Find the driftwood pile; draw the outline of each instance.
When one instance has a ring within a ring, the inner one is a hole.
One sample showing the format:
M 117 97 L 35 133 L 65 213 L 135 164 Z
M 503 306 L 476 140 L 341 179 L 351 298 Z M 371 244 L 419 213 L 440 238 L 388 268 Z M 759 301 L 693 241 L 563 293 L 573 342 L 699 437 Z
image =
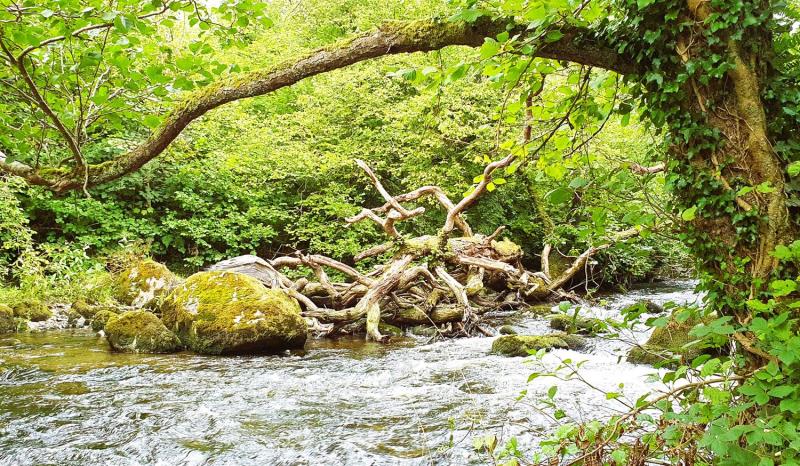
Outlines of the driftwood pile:
M 388 338 L 379 331 L 381 322 L 399 326 L 420 325 L 436 325 L 443 333 L 451 335 L 492 334 L 493 330 L 481 322 L 486 313 L 567 296 L 561 288 L 583 267 L 591 256 L 611 243 L 592 247 L 576 258 L 572 265 L 557 277 L 550 277 L 548 263 L 549 246 L 542 251 L 542 271 L 532 272 L 521 266 L 522 250 L 509 240 L 499 240 L 503 226 L 488 236 L 474 233 L 461 214 L 486 190 L 493 172 L 511 162 L 511 157 L 487 165 L 481 181 L 470 194 L 456 204 L 437 186 L 425 186 L 404 194 L 393 196 L 388 193 L 372 170 L 361 160 L 356 161 L 386 202 L 382 206 L 363 210 L 356 216 L 346 219 L 349 224 L 369 220 L 380 226 L 390 239 L 386 243 L 367 249 L 354 258 L 355 262 L 393 251 L 392 260 L 368 273 L 363 273 L 349 265 L 325 256 L 297 254 L 266 260 L 253 256 L 242 256 L 215 264 L 211 269 L 239 271 L 256 277 L 268 286 L 283 289 L 299 301 L 311 329 L 320 336 L 365 332 L 369 340 L 384 341 Z M 425 213 L 425 207 L 408 208 L 403 205 L 429 196 L 436 200 L 447 212 L 445 224 L 436 235 L 407 238 L 396 229 L 397 223 Z M 301 279 L 291 280 L 281 270 L 307 267 L 313 271 L 316 280 Z M 344 282 L 333 282 L 325 270 L 334 270 L 348 279 Z M 636 235 L 635 229 L 618 234 L 616 240 Z

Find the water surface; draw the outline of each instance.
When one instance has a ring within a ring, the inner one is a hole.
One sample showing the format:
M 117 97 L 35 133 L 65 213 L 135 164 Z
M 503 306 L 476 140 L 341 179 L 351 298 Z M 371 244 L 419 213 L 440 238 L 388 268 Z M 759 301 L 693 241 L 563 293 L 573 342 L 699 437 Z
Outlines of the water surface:
M 531 407 L 555 381 L 543 379 L 525 383 L 532 370 L 522 359 L 489 355 L 492 338 L 470 338 L 429 343 L 409 338 L 386 345 L 364 342 L 360 339 L 309 341 L 305 351 L 279 356 L 237 357 L 207 357 L 184 353 L 172 355 L 135 355 L 112 353 L 103 339 L 89 331 L 56 331 L 0 337 L 0 465 L 380 465 L 485 464 L 472 450 L 472 438 L 489 432 L 506 439 L 513 435 L 528 445 L 552 429 L 552 421 Z M 623 362 L 629 342 L 592 339 L 591 349 L 583 352 L 556 350 L 544 357 L 546 363 L 555 364 L 561 359 L 588 360 L 581 373 L 597 387 L 613 390 L 623 381 L 625 394 L 634 397 L 654 387 L 645 381 L 654 368 Z M 694 302 L 693 282 L 672 282 L 611 296 L 607 305 L 587 310 L 603 317 L 617 317 L 620 308 L 639 300 Z M 578 382 L 560 382 L 557 397 L 577 420 L 608 415 L 612 407 L 603 395 Z M 522 333 L 549 332 L 546 320 L 522 313 L 509 321 Z M 645 339 L 645 332 L 633 332 L 627 339 Z M 527 389 L 527 398 L 516 400 L 522 390 Z

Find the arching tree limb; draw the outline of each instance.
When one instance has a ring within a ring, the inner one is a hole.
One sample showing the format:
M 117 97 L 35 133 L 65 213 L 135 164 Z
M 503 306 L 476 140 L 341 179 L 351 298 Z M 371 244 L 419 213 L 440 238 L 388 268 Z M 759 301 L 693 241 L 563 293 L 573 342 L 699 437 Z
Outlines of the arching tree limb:
M 0 170 L 22 176 L 31 184 L 42 185 L 56 192 L 62 192 L 86 186 L 93 186 L 111 181 L 133 172 L 162 153 L 175 138 L 193 121 L 216 107 L 238 100 L 267 94 L 309 77 L 373 58 L 394 54 L 431 51 L 454 45 L 480 46 L 485 38 L 506 30 L 506 22 L 480 20 L 473 23 L 446 23 L 438 21 L 422 21 L 403 23 L 387 23 L 378 30 L 354 38 L 344 43 L 310 53 L 304 57 L 267 69 L 244 73 L 221 80 L 189 95 L 164 117 L 163 123 L 139 146 L 111 160 L 87 167 L 86 180 L 81 174 L 53 168 L 41 171 L 22 170 L 0 162 Z M 535 53 L 539 57 L 570 61 L 607 69 L 624 74 L 636 72 L 634 61 L 620 54 L 614 49 L 597 42 L 590 30 L 565 26 L 560 29 L 563 35 L 558 41 L 542 44 Z

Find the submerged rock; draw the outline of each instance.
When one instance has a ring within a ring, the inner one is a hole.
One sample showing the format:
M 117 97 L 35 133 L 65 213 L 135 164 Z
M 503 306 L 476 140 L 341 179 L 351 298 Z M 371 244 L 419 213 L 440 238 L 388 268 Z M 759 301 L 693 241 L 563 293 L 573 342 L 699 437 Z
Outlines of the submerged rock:
M 25 300 L 18 303 L 13 307 L 14 315 L 17 317 L 34 322 L 42 322 L 47 320 L 53 316 L 52 311 L 43 302 L 36 300 Z
M 531 305 L 524 309 L 524 313 L 525 312 L 532 314 L 536 316 L 543 316 L 541 317 L 547 316 L 553 314 L 553 304 L 535 304 Z
M 282 291 L 267 288 L 254 278 L 240 273 L 232 272 L 208 271 L 195 274 L 188 278 L 184 284 L 176 288 L 164 301 L 161 308 L 163 322 L 178 335 L 183 343 L 193 351 L 206 354 L 239 354 L 277 352 L 285 349 L 302 348 L 306 340 L 307 324 L 301 316 L 299 303 Z
M 86 383 L 82 382 L 63 382 L 57 383 L 54 387 L 54 391 L 62 395 L 81 395 L 91 393 Z
M 124 304 L 139 308 L 150 307 L 156 298 L 167 295 L 177 282 L 177 277 L 164 265 L 149 259 L 145 259 L 118 275 L 115 284 L 117 299 Z
M 554 333 L 552 334 L 538 336 L 526 335 L 506 335 L 498 337 L 492 344 L 492 352 L 498 354 L 509 356 L 528 356 L 530 351 L 537 351 L 541 349 L 549 350 L 554 348 L 578 350 L 586 347 L 586 342 L 582 337 L 563 333 Z
M 114 350 L 122 352 L 139 353 L 170 353 L 180 350 L 180 342 L 176 335 L 169 331 L 159 319 L 152 313 L 145 311 L 128 311 L 120 315 L 112 316 L 106 324 L 104 329 L 108 342 Z
M 117 315 L 117 313 L 109 309 L 104 309 L 106 310 L 101 310 L 95 313 L 91 321 L 91 327 L 93 331 L 98 332 L 104 328 L 109 319 Z

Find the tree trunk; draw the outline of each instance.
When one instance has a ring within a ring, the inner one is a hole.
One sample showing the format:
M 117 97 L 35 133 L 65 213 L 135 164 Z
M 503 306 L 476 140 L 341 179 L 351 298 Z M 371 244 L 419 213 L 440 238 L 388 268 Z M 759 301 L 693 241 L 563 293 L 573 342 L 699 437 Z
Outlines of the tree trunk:
M 768 127 L 769 118 L 763 99 L 765 85 L 773 72 L 769 60 L 773 49 L 769 32 L 764 26 L 758 33 L 748 33 L 747 43 L 730 40 L 716 46 L 698 41 L 698 28 L 706 27 L 709 10 L 708 4 L 693 0 L 688 0 L 689 11 L 696 21 L 694 29 L 688 28 L 676 39 L 676 50 L 683 63 L 705 60 L 709 50 L 724 50 L 733 66 L 719 79 L 710 79 L 706 85 L 691 76 L 684 86 L 682 107 L 673 120 L 668 120 L 672 143 L 667 171 L 686 184 L 673 186 L 683 209 L 694 209 L 685 218 L 691 219 L 685 231 L 689 245 L 704 271 L 710 274 L 711 303 L 720 314 L 734 316 L 740 324 L 746 324 L 751 318 L 745 303 L 766 289 L 771 277 L 777 277 L 777 261 L 771 254 L 779 244 L 787 244 L 798 238 L 797 224 L 790 214 L 785 176 L 788 163 L 776 154 Z M 745 342 L 748 336 L 736 335 L 737 340 Z M 687 114 L 692 126 L 687 127 Z

